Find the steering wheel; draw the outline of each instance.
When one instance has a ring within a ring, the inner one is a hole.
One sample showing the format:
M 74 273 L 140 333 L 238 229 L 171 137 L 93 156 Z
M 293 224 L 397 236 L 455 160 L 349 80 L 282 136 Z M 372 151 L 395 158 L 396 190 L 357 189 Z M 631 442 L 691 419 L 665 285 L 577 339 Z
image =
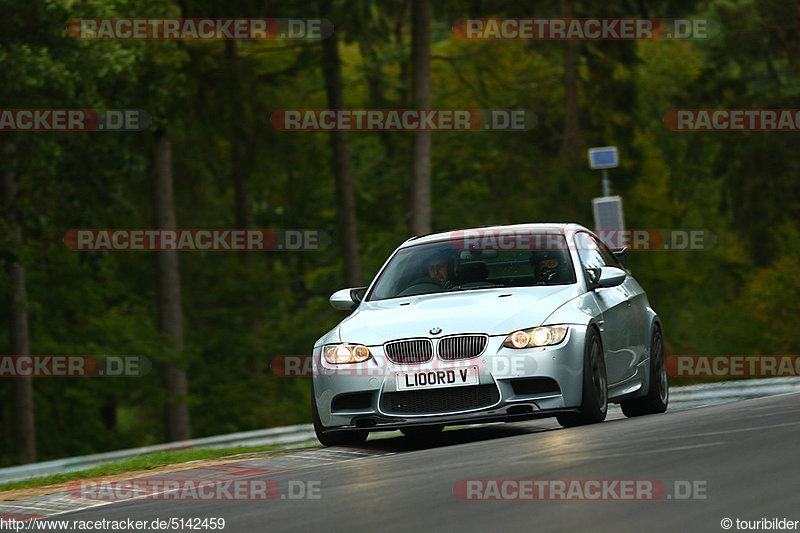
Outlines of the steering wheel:
M 412 282 L 412 284 L 398 294 L 398 296 L 408 296 L 422 294 L 426 294 L 434 292 L 440 292 L 442 289 L 441 285 L 435 282 L 424 280 L 419 280 Z

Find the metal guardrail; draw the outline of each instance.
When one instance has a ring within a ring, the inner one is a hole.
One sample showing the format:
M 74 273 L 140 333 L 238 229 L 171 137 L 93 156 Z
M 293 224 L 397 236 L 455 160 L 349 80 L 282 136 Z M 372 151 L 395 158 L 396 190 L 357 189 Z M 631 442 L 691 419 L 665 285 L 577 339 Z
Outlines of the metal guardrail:
M 0 483 L 80 470 L 154 452 L 194 448 L 210 449 L 241 446 L 266 446 L 282 444 L 297 444 L 317 441 L 312 424 L 304 424 L 228 434 L 130 449 L 15 466 L 0 469 Z M 670 411 L 674 411 L 747 399 L 796 392 L 800 392 L 800 377 L 784 377 L 710 383 L 670 388 Z M 619 411 L 615 405 L 612 411 Z
M 157 452 L 194 448 L 213 449 L 242 446 L 264 446 L 282 444 L 297 444 L 312 441 L 316 442 L 316 437 L 311 424 L 304 424 L 228 434 L 128 449 L 28 464 L 4 468 L 0 469 L 0 483 L 22 480 L 37 477 L 83 470 L 137 456 Z

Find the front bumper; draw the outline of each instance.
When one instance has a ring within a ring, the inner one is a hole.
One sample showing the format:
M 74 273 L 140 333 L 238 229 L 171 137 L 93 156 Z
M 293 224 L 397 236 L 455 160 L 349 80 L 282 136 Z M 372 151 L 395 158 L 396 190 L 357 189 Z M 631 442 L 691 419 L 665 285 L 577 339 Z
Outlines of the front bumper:
M 556 346 L 518 350 L 502 347 L 505 336 L 491 336 L 482 355 L 475 358 L 449 362 L 434 357 L 430 362 L 416 365 L 394 364 L 386 357 L 382 346 L 369 346 L 373 358 L 362 363 L 346 365 L 330 365 L 321 358 L 321 346 L 314 350 L 313 393 L 321 423 L 327 429 L 350 429 L 393 430 L 412 425 L 452 425 L 525 420 L 576 411 L 582 401 L 583 362 L 586 327 L 571 325 L 564 341 Z M 405 392 L 397 389 L 396 374 L 410 371 L 437 371 L 477 366 L 478 380 L 475 391 L 480 388 L 481 400 L 471 404 L 467 401 L 457 402 L 455 408 L 447 396 L 471 397 L 472 391 L 464 391 L 469 386 L 437 389 L 435 393 L 422 393 L 426 402 L 414 402 L 414 411 L 404 410 L 408 402 L 389 402 L 389 398 L 402 398 Z M 451 405 L 446 409 L 437 408 L 425 409 L 427 405 Z

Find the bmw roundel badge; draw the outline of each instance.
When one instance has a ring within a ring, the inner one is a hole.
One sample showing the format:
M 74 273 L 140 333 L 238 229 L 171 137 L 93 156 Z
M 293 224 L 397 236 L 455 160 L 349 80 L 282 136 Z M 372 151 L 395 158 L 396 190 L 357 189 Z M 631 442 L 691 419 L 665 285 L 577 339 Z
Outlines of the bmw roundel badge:
M 429 331 L 431 334 L 436 335 L 440 333 L 441 333 L 442 329 L 438 327 L 434 327 L 429 330 Z

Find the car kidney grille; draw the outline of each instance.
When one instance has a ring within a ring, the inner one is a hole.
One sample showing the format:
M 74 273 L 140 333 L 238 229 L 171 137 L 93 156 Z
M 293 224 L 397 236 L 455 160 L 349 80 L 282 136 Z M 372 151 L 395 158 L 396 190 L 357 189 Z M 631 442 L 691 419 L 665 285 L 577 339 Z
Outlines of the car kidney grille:
M 454 360 L 471 358 L 480 355 L 486 347 L 488 341 L 488 337 L 483 335 L 462 335 L 442 338 L 438 345 L 437 350 L 440 359 L 450 361 Z
M 493 405 L 499 401 L 499 393 L 496 385 L 488 384 L 413 391 L 387 392 L 383 394 L 381 407 L 384 412 L 401 414 L 432 413 L 445 413 L 476 409 Z
M 396 363 L 404 364 L 423 363 L 431 360 L 433 355 L 432 345 L 430 341 L 426 339 L 413 339 L 409 340 L 395 341 L 384 344 L 384 349 L 387 356 L 390 360 Z

